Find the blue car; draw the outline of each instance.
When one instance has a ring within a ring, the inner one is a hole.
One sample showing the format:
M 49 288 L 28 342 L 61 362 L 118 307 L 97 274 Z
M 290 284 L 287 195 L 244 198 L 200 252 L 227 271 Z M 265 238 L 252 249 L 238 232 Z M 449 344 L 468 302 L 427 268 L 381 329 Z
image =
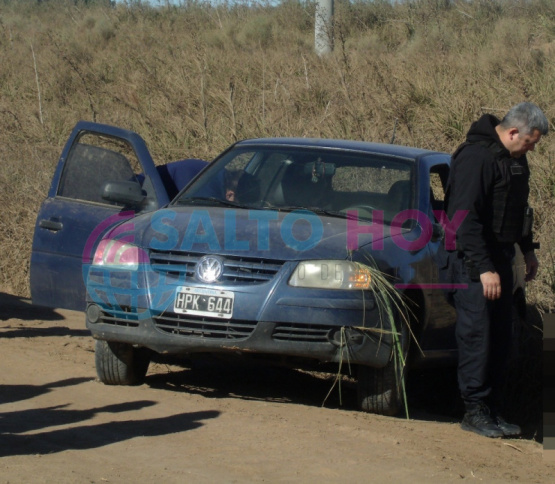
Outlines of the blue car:
M 447 302 L 439 278 L 436 255 L 440 244 L 450 243 L 449 222 L 442 215 L 443 188 L 449 172 L 449 154 L 394 145 L 338 140 L 293 138 L 256 139 L 237 142 L 208 164 L 195 160 L 181 163 L 186 185 L 175 197 L 138 134 L 97 123 L 80 122 L 74 129 L 63 152 L 48 195 L 37 218 L 31 265 L 32 300 L 37 304 L 86 310 L 86 326 L 96 340 L 96 369 L 101 382 L 126 385 L 143 382 L 153 355 L 161 354 L 191 357 L 198 355 L 239 355 L 283 361 L 299 367 L 337 372 L 343 362 L 356 370 L 360 409 L 391 416 L 402 408 L 405 362 L 414 365 L 455 362 L 454 311 Z

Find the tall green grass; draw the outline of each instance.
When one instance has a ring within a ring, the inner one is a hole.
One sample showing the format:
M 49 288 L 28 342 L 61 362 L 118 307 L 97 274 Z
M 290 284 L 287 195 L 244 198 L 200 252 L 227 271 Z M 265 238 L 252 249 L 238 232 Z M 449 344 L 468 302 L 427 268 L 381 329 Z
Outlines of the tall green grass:
M 157 164 L 185 157 L 211 158 L 236 139 L 265 136 L 298 136 L 348 138 L 384 142 L 413 145 L 452 152 L 463 139 L 470 123 L 485 111 L 501 116 L 513 104 L 527 99 L 543 106 L 553 129 L 555 116 L 555 3 L 549 0 L 433 0 L 353 2 L 336 1 L 334 54 L 321 59 L 313 52 L 314 3 L 289 0 L 277 5 L 210 4 L 196 1 L 154 8 L 136 1 L 112 6 L 107 2 L 0 0 L 0 172 L 3 234 L 0 240 L 0 286 L 7 291 L 27 296 L 29 259 L 35 214 L 46 192 L 61 149 L 75 122 L 83 118 L 135 130 L 145 138 Z M 547 310 L 555 307 L 552 287 L 555 215 L 553 161 L 555 140 L 549 135 L 530 156 L 532 171 L 532 200 L 537 212 L 536 230 L 543 247 L 539 254 L 543 267 L 538 281 L 529 285 L 529 299 Z

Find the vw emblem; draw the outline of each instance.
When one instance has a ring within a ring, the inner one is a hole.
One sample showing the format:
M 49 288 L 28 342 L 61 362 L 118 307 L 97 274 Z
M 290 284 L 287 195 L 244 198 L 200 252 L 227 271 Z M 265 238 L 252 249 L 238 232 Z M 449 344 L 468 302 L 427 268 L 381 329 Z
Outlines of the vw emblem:
M 197 264 L 195 272 L 197 278 L 202 281 L 208 283 L 212 283 L 217 281 L 221 277 L 223 270 L 223 263 L 221 259 L 213 256 L 203 256 Z

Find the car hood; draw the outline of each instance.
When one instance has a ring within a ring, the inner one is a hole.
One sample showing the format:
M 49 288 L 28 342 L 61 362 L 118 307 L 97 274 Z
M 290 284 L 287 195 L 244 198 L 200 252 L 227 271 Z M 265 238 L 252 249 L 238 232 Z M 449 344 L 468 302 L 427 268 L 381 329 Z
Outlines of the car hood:
M 327 258 L 346 259 L 352 249 L 369 245 L 382 247 L 384 239 L 389 239 L 389 227 L 372 225 L 373 234 L 363 232 L 359 221 L 336 217 L 317 215 L 309 211 L 280 212 L 271 210 L 253 210 L 212 207 L 168 207 L 152 213 L 142 215 L 126 222 L 124 233 L 117 226 L 107 237 L 120 237 L 145 249 L 165 251 L 179 251 L 199 253 L 208 253 L 284 260 L 323 259 Z

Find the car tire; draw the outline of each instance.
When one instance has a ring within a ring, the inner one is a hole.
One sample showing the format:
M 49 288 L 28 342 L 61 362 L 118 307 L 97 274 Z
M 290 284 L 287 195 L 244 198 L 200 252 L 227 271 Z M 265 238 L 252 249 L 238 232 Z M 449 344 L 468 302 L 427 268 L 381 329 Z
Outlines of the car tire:
M 358 369 L 358 380 L 357 384 L 358 402 L 359 407 L 362 411 L 382 415 L 393 416 L 399 413 L 404 405 L 404 392 L 406 376 L 406 365 L 402 365 L 398 358 L 394 352 L 385 367 L 381 368 L 375 368 L 361 365 Z M 402 325 L 400 341 L 405 363 L 407 361 L 410 338 L 406 325 Z
M 128 344 L 98 340 L 97 339 L 95 347 L 95 364 L 98 377 L 104 384 L 113 385 L 138 385 L 144 382 L 150 361 L 150 356 L 149 351 L 144 348 L 135 348 Z

